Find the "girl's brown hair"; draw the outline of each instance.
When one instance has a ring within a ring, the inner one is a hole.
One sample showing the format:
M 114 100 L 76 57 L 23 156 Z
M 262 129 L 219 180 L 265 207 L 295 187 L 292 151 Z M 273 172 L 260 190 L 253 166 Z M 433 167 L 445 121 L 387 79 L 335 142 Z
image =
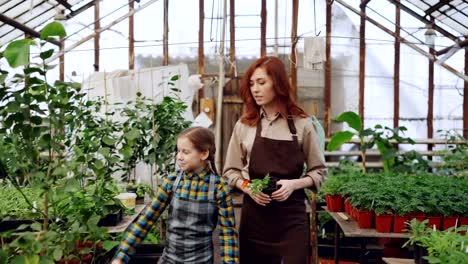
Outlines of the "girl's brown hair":
M 267 56 L 259 59 L 249 66 L 241 81 L 240 94 L 245 106 L 245 112 L 241 118 L 241 122 L 250 126 L 256 125 L 260 119 L 260 106 L 256 104 L 250 89 L 250 79 L 256 69 L 260 68 L 264 69 L 273 82 L 273 88 L 276 94 L 274 100 L 275 104 L 278 105 L 280 114 L 285 118 L 289 114 L 296 116 L 307 117 L 307 115 L 304 110 L 299 107 L 295 101 L 292 89 L 290 85 L 284 64 L 279 58 L 271 56 Z
M 215 164 L 215 152 L 216 154 L 215 138 L 214 134 L 210 129 L 202 127 L 190 127 L 181 132 L 177 137 L 178 139 L 183 137 L 189 139 L 196 149 L 200 152 L 208 151 L 209 155 L 207 159 L 208 161 L 208 169 L 212 172 L 218 175 Z

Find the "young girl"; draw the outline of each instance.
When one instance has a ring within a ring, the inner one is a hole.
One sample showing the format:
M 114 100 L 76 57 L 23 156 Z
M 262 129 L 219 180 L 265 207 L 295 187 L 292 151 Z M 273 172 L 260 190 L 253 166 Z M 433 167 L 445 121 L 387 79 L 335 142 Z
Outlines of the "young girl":
M 239 233 L 240 239 L 240 264 L 305 264 L 308 256 L 309 226 L 305 205 L 305 188 L 317 190 L 325 179 L 327 173 L 325 165 L 321 158 L 321 151 L 318 144 L 318 138 L 312 121 L 302 109 L 295 102 L 284 65 L 278 57 L 263 57 L 254 62 L 243 76 L 240 93 L 245 105 L 245 113 L 235 126 L 227 152 L 224 170 L 224 174 L 231 186 L 240 189 L 245 193 L 242 207 Z M 249 182 L 253 179 L 263 179 L 267 174 L 276 180 L 277 190 L 271 193 L 252 192 Z M 307 168 L 304 174 L 304 163 Z
M 215 151 L 214 135 L 209 129 L 198 127 L 192 127 L 183 131 L 177 138 L 177 161 L 181 170 L 164 179 L 151 205 L 130 228 L 119 247 L 112 263 L 127 263 L 134 252 L 137 245 L 145 238 L 147 233 L 167 206 L 170 205 L 165 248 L 159 263 L 169 264 L 190 263 L 209 264 L 213 263 L 213 252 L 212 233 L 218 223 L 220 227 L 220 250 L 222 263 L 238 263 L 238 245 L 232 201 L 226 181 L 217 174 L 214 161 Z

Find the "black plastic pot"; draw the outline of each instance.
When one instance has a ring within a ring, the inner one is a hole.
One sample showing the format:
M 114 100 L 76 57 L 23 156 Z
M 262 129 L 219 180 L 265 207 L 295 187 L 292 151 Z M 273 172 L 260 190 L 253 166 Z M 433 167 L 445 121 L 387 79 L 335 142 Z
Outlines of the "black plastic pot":
M 264 188 L 262 192 L 268 195 L 270 195 L 281 187 L 280 185 L 277 185 L 278 178 L 270 178 L 269 183 L 268 181 L 268 185 L 265 189 Z
M 115 226 L 119 224 L 122 221 L 123 217 L 123 209 L 119 209 L 119 210 L 113 213 L 111 213 L 107 215 L 98 222 L 98 226 Z
M 429 263 L 427 259 L 426 259 L 423 257 L 428 256 L 428 253 L 427 248 L 426 248 L 422 246 L 416 245 L 414 247 L 414 259 L 416 264 L 427 264 Z
M 24 224 L 30 225 L 35 222 L 40 222 L 43 220 L 34 220 L 16 219 L 11 219 L 7 220 L 0 220 L 0 232 L 17 229 L 20 226 Z M 26 231 L 30 231 L 32 229 L 28 228 L 27 227 Z
M 130 258 L 130 264 L 153 264 L 157 263 L 157 262 L 162 255 L 164 249 L 164 245 L 160 244 L 142 244 L 137 247 L 136 248 L 136 252 L 134 256 Z

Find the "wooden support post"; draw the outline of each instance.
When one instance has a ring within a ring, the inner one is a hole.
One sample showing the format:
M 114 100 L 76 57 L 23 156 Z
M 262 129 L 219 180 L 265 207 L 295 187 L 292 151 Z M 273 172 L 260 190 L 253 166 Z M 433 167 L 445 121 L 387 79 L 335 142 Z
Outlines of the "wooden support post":
M 395 7 L 395 34 L 394 67 L 394 104 L 393 127 L 399 127 L 399 107 L 400 77 L 400 44 L 399 40 L 400 34 L 400 8 L 398 4 Z
M 169 32 L 168 25 L 168 4 L 169 0 L 164 0 L 164 23 L 163 42 L 163 60 L 162 64 L 164 65 L 168 65 L 169 63 L 168 44 L 168 30 Z
M 134 70 L 134 16 L 133 14 L 129 16 L 129 39 L 128 37 L 129 45 L 129 51 L 128 49 L 129 55 L 129 70 Z M 131 14 L 134 10 L 134 0 L 128 0 L 129 7 L 129 11 Z
M 463 135 L 465 139 L 468 139 L 468 81 L 466 80 L 465 79 L 464 85 L 464 89 L 463 108 Z M 465 47 L 465 63 L 464 72 L 468 77 L 468 47 Z
M 198 74 L 204 74 L 205 72 L 205 67 L 204 46 L 204 0 L 199 0 L 199 34 L 198 36 L 199 40 L 198 47 L 198 51 L 197 70 Z
M 366 50 L 365 34 L 366 14 L 366 0 L 361 0 L 360 23 L 360 53 L 359 76 L 359 115 L 362 120 L 362 127 L 364 127 L 365 113 L 364 115 L 365 93 L 365 72 Z
M 266 33 L 267 17 L 267 13 L 266 0 L 261 0 L 261 47 L 260 56 L 262 57 L 266 56 Z
M 205 72 L 205 67 L 204 46 L 204 0 L 199 0 L 199 21 L 198 48 L 197 69 L 198 74 L 203 75 Z M 198 97 L 199 99 L 204 97 L 204 93 L 203 88 L 198 90 Z
M 292 19 L 291 40 L 291 61 L 290 66 L 291 84 L 292 92 L 295 99 L 297 99 L 297 70 L 296 66 L 297 62 L 296 55 L 296 47 L 298 39 L 297 35 L 298 13 L 298 9 L 299 1 L 297 0 L 293 0 L 292 3 Z
M 330 116 L 331 96 L 331 33 L 332 19 L 331 21 L 332 15 L 332 6 L 333 0 L 327 0 L 326 9 L 326 53 L 325 70 L 324 75 L 325 73 L 325 77 L 324 106 L 324 119 L 325 133 L 327 138 L 331 136 L 331 120 Z
M 432 139 L 433 137 L 433 108 L 434 86 L 434 62 L 433 60 L 429 60 L 428 71 L 428 103 L 427 124 L 427 138 Z M 429 53 L 432 55 L 436 54 L 435 53 L 434 47 L 433 45 L 429 47 Z M 432 150 L 433 145 L 432 144 L 428 144 L 428 151 Z M 434 19 L 435 18 L 431 17 L 431 22 L 434 23 Z
M 230 63 L 229 68 L 229 73 L 231 77 L 232 78 L 233 78 L 238 74 L 234 71 L 236 70 L 235 59 L 235 0 L 230 0 L 230 40 L 229 59 Z
M 94 3 L 94 30 L 96 34 L 95 33 L 94 42 L 94 71 L 98 72 L 99 70 L 100 50 L 100 35 L 99 31 L 100 25 L 100 11 L 99 7 L 100 7 L 99 0 L 95 0 Z
M 59 49 L 62 55 L 59 58 L 59 77 L 60 81 L 64 81 L 65 79 L 65 62 L 64 57 L 65 57 L 63 53 L 64 47 L 64 38 L 62 37 L 61 36 L 60 41 L 61 45 L 60 45 Z

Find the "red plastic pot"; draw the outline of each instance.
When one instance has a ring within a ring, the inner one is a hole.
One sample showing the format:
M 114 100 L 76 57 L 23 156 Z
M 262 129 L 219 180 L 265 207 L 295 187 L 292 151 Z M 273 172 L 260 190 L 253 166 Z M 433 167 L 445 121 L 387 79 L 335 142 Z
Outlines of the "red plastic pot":
M 429 216 L 427 217 L 428 221 L 427 226 L 431 228 L 434 228 L 434 225 L 436 230 L 440 230 L 441 228 L 441 216 Z
M 446 230 L 452 227 L 456 227 L 458 218 L 457 216 L 444 216 L 443 218 L 443 222 L 442 226 L 443 230 Z
M 394 233 L 406 233 L 406 222 L 407 222 L 409 218 L 407 215 L 403 216 L 398 215 L 394 215 L 393 230 Z
M 380 215 L 376 214 L 375 217 L 375 224 L 377 232 L 383 233 L 387 233 L 391 232 L 392 223 L 393 215 L 389 214 L 384 214 Z
M 364 211 L 358 210 L 358 224 L 360 228 L 372 228 L 373 219 L 374 213 L 373 211 Z
M 426 217 L 426 214 L 423 212 L 414 212 L 410 213 L 410 220 L 415 219 L 416 219 L 420 222 L 424 221 Z
M 342 212 L 343 210 L 343 199 L 341 195 L 327 195 L 327 207 L 329 211 L 334 212 Z
M 349 198 L 347 201 L 346 199 L 344 204 L 345 210 L 345 211 L 350 217 L 351 215 L 351 208 L 352 208 Z

